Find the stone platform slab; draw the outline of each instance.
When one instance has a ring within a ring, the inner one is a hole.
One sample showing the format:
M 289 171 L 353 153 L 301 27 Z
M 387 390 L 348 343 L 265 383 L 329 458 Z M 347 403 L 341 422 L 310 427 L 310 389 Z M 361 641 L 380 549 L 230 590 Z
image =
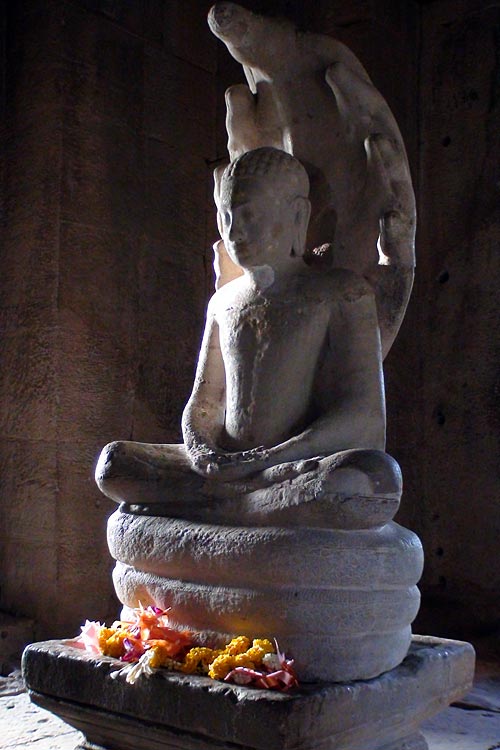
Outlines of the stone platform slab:
M 51 641 L 29 645 L 23 656 L 24 676 L 32 701 L 53 712 L 84 733 L 88 741 L 86 746 L 118 750 L 252 750 L 427 750 L 426 742 L 418 730 L 420 723 L 463 695 L 471 687 L 474 667 L 474 650 L 468 643 L 416 636 L 409 653 L 400 666 L 374 679 L 347 683 L 305 684 L 292 693 L 277 693 L 231 685 L 200 676 L 187 676 L 162 670 L 151 677 L 143 677 L 133 686 L 120 678 L 113 680 L 109 674 L 122 663 L 108 657 L 98 657 L 75 646 L 74 641 Z

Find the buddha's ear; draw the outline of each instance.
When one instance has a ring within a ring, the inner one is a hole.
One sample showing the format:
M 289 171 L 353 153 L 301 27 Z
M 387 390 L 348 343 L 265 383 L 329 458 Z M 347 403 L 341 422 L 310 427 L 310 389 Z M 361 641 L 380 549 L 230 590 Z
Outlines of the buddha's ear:
M 293 202 L 293 207 L 295 216 L 294 221 L 294 234 L 293 238 L 292 251 L 294 255 L 301 256 L 305 253 L 307 232 L 307 231 L 311 210 L 311 203 L 307 198 L 301 197 L 296 197 Z
M 215 290 L 217 290 L 230 281 L 242 275 L 244 270 L 233 261 L 232 261 L 225 248 L 223 240 L 218 240 L 213 246 L 214 254 Z
M 222 236 L 222 229 L 218 207 L 219 205 L 220 192 L 221 188 L 222 177 L 226 167 L 226 165 L 215 167 L 214 174 L 214 199 L 217 209 L 217 224 L 220 235 Z

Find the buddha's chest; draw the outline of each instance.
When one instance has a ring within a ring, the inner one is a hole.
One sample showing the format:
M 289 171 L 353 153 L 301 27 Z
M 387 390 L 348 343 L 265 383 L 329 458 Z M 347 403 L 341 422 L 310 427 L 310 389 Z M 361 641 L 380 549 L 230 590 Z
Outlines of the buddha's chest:
M 233 372 L 244 370 L 252 371 L 256 377 L 259 368 L 274 367 L 276 374 L 283 373 L 289 366 L 301 371 L 313 367 L 318 357 L 328 329 L 328 309 L 326 303 L 307 300 L 294 300 L 287 304 L 282 301 L 269 301 L 238 305 L 228 305 L 223 312 L 219 324 L 221 349 L 227 371 Z

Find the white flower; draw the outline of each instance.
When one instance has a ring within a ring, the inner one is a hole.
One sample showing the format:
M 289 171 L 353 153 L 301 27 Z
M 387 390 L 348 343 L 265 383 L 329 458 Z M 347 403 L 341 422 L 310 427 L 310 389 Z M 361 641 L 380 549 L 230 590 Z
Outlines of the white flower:
M 273 672 L 282 669 L 282 664 L 280 659 L 278 655 L 274 653 L 268 653 L 263 656 L 262 662 L 269 671 Z
M 153 674 L 155 670 L 150 666 L 150 662 L 154 655 L 154 652 L 151 648 L 142 655 L 138 662 L 129 664 L 125 667 L 111 673 L 111 678 L 115 680 L 118 676 L 125 677 L 127 683 L 134 684 L 142 674 L 149 676 Z

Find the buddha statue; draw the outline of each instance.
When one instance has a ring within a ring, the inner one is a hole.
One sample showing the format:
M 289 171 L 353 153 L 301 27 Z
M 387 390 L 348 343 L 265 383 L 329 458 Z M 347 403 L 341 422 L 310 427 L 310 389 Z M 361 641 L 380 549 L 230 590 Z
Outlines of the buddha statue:
M 132 442 L 112 442 L 102 453 L 96 476 L 101 490 L 116 501 L 139 506 L 160 504 L 162 511 L 182 515 L 186 504 L 201 516 L 208 514 L 207 496 L 245 507 L 234 511 L 234 520 L 249 514 L 248 522 L 289 516 L 286 506 L 293 507 L 292 517 L 300 525 L 303 513 L 325 516 L 332 524 L 332 498 L 350 476 L 352 497 L 371 497 L 363 512 L 345 505 L 339 510 L 338 528 L 378 526 L 394 514 L 402 490 L 398 465 L 385 454 L 385 411 L 379 331 L 373 292 L 369 284 L 353 272 L 339 269 L 323 275 L 313 272 L 303 261 L 310 208 L 307 175 L 301 164 L 287 153 L 273 148 L 262 148 L 242 154 L 224 173 L 218 199 L 218 210 L 224 244 L 231 259 L 244 273 L 218 290 L 210 302 L 193 391 L 182 418 L 184 445 L 150 446 Z
M 128 441 L 114 442 L 104 448 L 96 468 L 96 481 L 103 492 L 121 505 L 109 521 L 108 542 L 117 563 L 114 575 L 116 592 L 125 607 L 151 604 L 170 609 L 171 625 L 196 631 L 201 641 L 218 643 L 236 634 L 277 638 L 281 648 L 293 655 L 302 680 L 343 680 L 371 678 L 397 665 L 406 655 L 420 596 L 415 585 L 421 573 L 422 552 L 418 537 L 391 521 L 401 498 L 402 480 L 398 464 L 385 453 L 385 412 L 381 340 L 374 289 L 360 274 L 344 268 L 318 269 L 304 262 L 310 208 L 308 173 L 295 157 L 275 147 L 262 147 L 240 154 L 217 178 L 216 200 L 223 247 L 237 272 L 231 280 L 221 285 L 208 303 L 205 329 L 193 389 L 182 418 L 183 444 L 151 445 Z

